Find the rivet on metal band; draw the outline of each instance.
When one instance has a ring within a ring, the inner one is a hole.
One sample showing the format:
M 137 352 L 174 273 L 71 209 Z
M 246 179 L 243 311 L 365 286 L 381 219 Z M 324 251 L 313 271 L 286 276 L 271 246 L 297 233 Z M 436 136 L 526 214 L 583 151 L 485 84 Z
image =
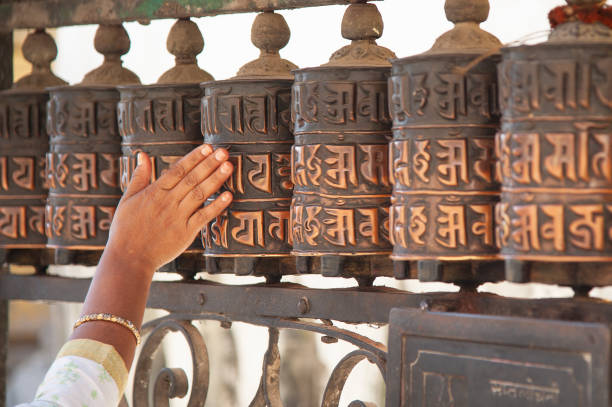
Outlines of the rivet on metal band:
M 96 321 L 105 321 L 115 323 L 120 325 L 126 328 L 131 331 L 135 338 L 138 346 L 141 342 L 141 336 L 138 330 L 132 322 L 123 318 L 112 314 L 106 313 L 91 313 L 93 314 L 88 314 L 81 317 L 74 323 L 73 329 L 75 329 L 79 326 L 87 322 Z

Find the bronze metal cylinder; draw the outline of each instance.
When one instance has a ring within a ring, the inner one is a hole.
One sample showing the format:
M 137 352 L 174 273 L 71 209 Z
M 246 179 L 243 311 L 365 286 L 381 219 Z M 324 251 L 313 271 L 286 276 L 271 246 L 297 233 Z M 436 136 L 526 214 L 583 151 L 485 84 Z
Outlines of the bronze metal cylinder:
M 494 137 L 499 125 L 499 111 L 497 106 L 496 57 L 488 57 L 466 72 L 458 72 L 460 68 L 472 63 L 479 55 L 467 53 L 442 53 L 431 55 L 425 54 L 394 61 L 389 83 L 391 95 L 390 103 L 393 120 L 394 139 L 390 146 L 391 178 L 394 184 L 390 226 L 394 248 L 392 258 L 397 261 L 425 260 L 448 261 L 485 261 L 499 258 L 494 236 L 494 209 L 500 193 L 498 182 L 494 178 Z
M 200 102 L 203 92 L 198 84 L 172 84 L 174 85 L 119 86 L 120 100 L 117 107 L 119 132 L 122 139 L 122 153 L 120 169 L 121 190 L 125 190 L 135 167 L 138 152 L 145 152 L 150 156 L 152 167 L 152 181 L 156 180 L 173 164 L 197 146 L 202 144 L 202 137 L 200 131 Z M 194 273 L 203 269 L 202 248 L 200 242 L 197 238 L 181 257 L 173 263 L 173 271 Z M 198 269 L 182 270 L 181 264 L 197 265 Z
M 115 87 L 103 86 L 72 86 L 54 88 L 50 90 L 47 127 L 50 138 L 50 149 L 46 161 L 47 180 L 49 185 L 49 195 L 46 211 L 46 228 L 48 239 L 48 247 L 64 250 L 75 250 L 95 252 L 99 253 L 105 247 L 111 222 L 121 194 L 119 186 L 118 165 L 121 149 L 117 123 L 116 106 L 119 99 L 119 93 Z M 65 258 L 66 263 L 75 261 L 69 256 L 59 256 Z
M 0 250 L 6 254 L 8 249 L 14 254 L 17 249 L 29 249 L 16 259 L 11 259 L 11 263 L 30 264 L 39 263 L 46 248 L 47 239 L 45 233 L 45 206 L 48 190 L 44 171 L 45 165 L 45 155 L 49 146 L 45 123 L 47 102 L 49 98 L 48 91 L 27 91 L 14 89 L 0 93 L 0 178 Z
M 584 43 L 546 43 L 534 46 L 524 46 L 503 49 L 503 61 L 499 68 L 500 97 L 503 114 L 502 129 L 497 138 L 498 173 L 502 181 L 502 199 L 497 208 L 497 238 L 511 273 L 522 261 L 531 262 L 539 267 L 548 266 L 549 272 L 561 268 L 561 264 L 581 264 L 594 270 L 594 263 L 609 265 L 612 261 L 612 51 L 610 44 Z M 599 285 L 603 282 L 598 277 L 576 284 Z
M 202 235 L 206 257 L 286 257 L 290 255 L 291 245 L 289 226 L 289 209 L 293 186 L 290 179 L 290 153 L 293 137 L 290 127 L 291 79 L 236 79 L 203 83 L 205 91 L 201 106 L 204 141 L 216 148 L 222 147 L 228 149 L 234 172 L 224 187 L 233 194 L 233 201 L 227 210 L 208 224 Z
M 391 138 L 391 124 L 387 102 L 387 81 L 390 70 L 386 67 L 319 67 L 296 70 L 292 99 L 292 115 L 295 128 L 295 144 L 292 150 L 292 178 L 295 186 L 291 212 L 291 228 L 293 243 L 293 254 L 299 256 L 349 256 L 390 254 L 388 219 L 390 202 L 391 186 L 388 174 L 388 143 Z

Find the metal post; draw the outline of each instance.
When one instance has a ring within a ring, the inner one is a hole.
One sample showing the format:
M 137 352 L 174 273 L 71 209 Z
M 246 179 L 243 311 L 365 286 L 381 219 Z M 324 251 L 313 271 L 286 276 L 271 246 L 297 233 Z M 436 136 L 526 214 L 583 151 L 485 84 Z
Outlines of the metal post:
M 7 362 L 8 340 L 8 301 L 4 300 L 0 300 L 0 407 L 6 407 L 7 399 Z M 13 81 L 13 36 L 11 31 L 7 33 L 0 33 L 0 89 L 9 88 Z
M 7 387 L 8 373 L 6 368 L 8 345 L 8 301 L 2 300 L 0 303 L 0 407 L 6 407 L 7 393 L 6 394 Z

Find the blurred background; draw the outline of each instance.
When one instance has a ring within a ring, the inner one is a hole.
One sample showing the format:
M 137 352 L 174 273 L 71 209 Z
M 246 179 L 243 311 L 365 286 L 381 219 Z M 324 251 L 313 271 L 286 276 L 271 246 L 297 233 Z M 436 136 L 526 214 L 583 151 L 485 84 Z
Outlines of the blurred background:
M 8 406 L 32 400 L 36 388 L 61 345 L 70 333 L 72 324 L 80 312 L 80 304 L 50 304 L 13 301 L 10 308 L 10 332 Z M 206 342 L 211 362 L 211 379 L 207 406 L 247 406 L 255 394 L 259 383 L 263 356 L 267 346 L 267 329 L 235 323 L 230 330 L 221 328 L 217 322 L 196 323 Z M 282 331 L 280 342 L 282 362 L 281 389 L 284 405 L 288 407 L 308 407 L 320 405 L 323 391 L 332 369 L 353 347 L 344 343 L 325 344 L 320 341 L 320 335 L 295 331 Z M 444 0 L 385 0 L 377 3 L 385 23 L 384 35 L 378 43 L 395 51 L 399 58 L 427 51 L 439 35 L 452 27 L 444 15 Z M 340 37 L 340 24 L 345 7 L 330 6 L 280 12 L 286 19 L 292 32 L 291 41 L 280 55 L 301 67 L 316 66 L 325 63 L 333 52 L 348 42 Z M 233 77 L 241 65 L 257 57 L 258 52 L 250 42 L 250 30 L 255 14 L 194 18 L 204 36 L 205 48 L 198 58 L 199 65 L 219 80 Z M 546 39 L 548 28 L 547 14 L 550 9 L 561 4 L 562 0 L 492 0 L 489 21 L 481 25 L 506 44 L 521 42 L 538 42 Z M 173 65 L 174 59 L 166 50 L 166 36 L 174 21 L 163 20 L 144 25 L 136 22 L 124 24 L 131 38 L 131 50 L 124 58 L 124 65 L 138 74 L 144 84 L 154 83 L 160 75 Z M 53 29 L 59 52 L 54 68 L 56 74 L 72 84 L 80 82 L 85 73 L 102 63 L 102 56 L 94 52 L 93 41 L 96 25 Z M 359 399 L 384 405 L 384 382 L 377 369 L 363 361 L 347 382 L 341 405 L 345 406 L 352 400 Z M 483 285 L 480 289 L 510 296 L 529 297 L 572 296 L 572 291 L 567 288 L 531 284 L 521 285 L 503 283 Z M 186 342 L 179 336 L 168 336 L 157 356 L 157 367 L 183 367 L 190 376 L 191 362 Z M 417 292 L 458 290 L 452 285 L 430 283 L 424 284 L 413 281 L 399 282 L 389 279 L 377 279 L 375 284 L 395 287 Z M 323 288 L 354 286 L 355 281 L 314 276 L 301 276 L 282 280 Z M 20 77 L 31 69 L 21 56 L 21 44 L 27 31 L 15 32 L 15 79 Z M 352 330 L 386 344 L 386 327 L 350 326 Z M 79 277 L 91 276 L 93 269 L 81 267 L 51 267 L 50 273 Z M 256 278 L 224 276 L 214 278 L 225 283 L 246 284 L 262 281 Z M 595 289 L 593 295 L 612 298 L 610 289 Z M 165 315 L 163 311 L 150 310 L 145 317 L 149 319 Z M 171 407 L 186 406 L 186 400 L 172 400 Z M 177 279 L 178 276 L 159 274 L 157 279 Z M 16 269 L 12 272 L 28 272 Z

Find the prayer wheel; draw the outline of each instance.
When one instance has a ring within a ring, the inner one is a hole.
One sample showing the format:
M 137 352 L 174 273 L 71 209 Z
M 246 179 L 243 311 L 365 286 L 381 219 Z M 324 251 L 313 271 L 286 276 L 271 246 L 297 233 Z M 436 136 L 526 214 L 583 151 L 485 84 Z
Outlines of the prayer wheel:
M 322 275 L 355 277 L 359 279 L 371 279 L 377 275 L 374 265 L 379 257 L 386 258 L 391 252 L 388 227 L 391 186 L 388 169 L 388 144 L 391 138 L 391 123 L 387 102 L 387 84 L 390 68 L 389 59 L 395 57 L 393 52 L 376 44 L 375 40 L 381 37 L 383 29 L 382 17 L 375 5 L 356 0 L 347 9 L 342 22 L 342 36 L 353 42 L 334 53 L 328 63 L 320 67 L 296 70 L 292 93 L 292 118 L 295 128 L 295 144 L 292 150 L 292 178 L 295 186 L 291 210 L 291 229 L 294 255 L 298 256 L 297 271 L 307 272 L 312 268 L 312 258 L 319 258 Z M 359 263 L 353 268 L 350 263 Z
M 606 21 L 603 2 L 590 1 L 568 1 L 568 5 L 554 9 L 549 16 L 554 29 L 547 42 L 530 46 L 507 47 L 502 50 L 503 61 L 499 67 L 500 101 L 503 115 L 501 131 L 497 138 L 498 174 L 502 182 L 502 198 L 497 207 L 497 239 L 506 262 L 507 279 L 518 282 L 535 281 L 586 288 L 612 284 L 612 32 L 610 20 Z
M 0 256 L 1 262 L 42 267 L 48 265 L 52 260 L 46 247 L 45 223 L 44 218 L 48 188 L 44 172 L 45 156 L 49 146 L 45 123 L 49 93 L 43 89 L 50 87 L 67 84 L 51 72 L 50 65 L 57 55 L 57 48 L 53 38 L 42 29 L 38 29 L 26 37 L 22 48 L 25 59 L 32 63 L 32 72 L 15 83 L 12 89 L 0 93 L 0 194 Z
M 447 0 L 445 6 L 446 16 L 456 26 L 437 39 L 432 49 L 422 54 L 393 61 L 392 75 L 389 84 L 394 137 L 389 154 L 391 177 L 394 187 L 390 223 L 395 276 L 399 278 L 412 278 L 416 262 L 418 278 L 424 281 L 446 281 L 469 283 L 503 278 L 503 264 L 494 261 L 500 257 L 494 238 L 494 222 L 495 204 L 499 201 L 500 187 L 494 176 L 494 138 L 499 126 L 496 65 L 499 61 L 500 40 L 480 28 L 479 24 L 487 19 L 489 12 L 489 0 Z
M 145 152 L 149 155 L 152 165 L 152 181 L 158 178 L 174 163 L 197 146 L 202 144 L 202 137 L 200 131 L 200 102 L 203 92 L 199 86 L 200 82 L 212 80 L 212 76 L 197 66 L 196 57 L 203 49 L 204 41 L 200 31 L 195 23 L 187 19 L 180 19 L 173 25 L 167 40 L 168 51 L 176 57 L 176 65 L 160 77 L 157 84 L 145 86 L 139 85 L 119 86 L 120 98 L 118 106 L 118 116 L 119 132 L 122 138 L 122 153 L 120 168 L 121 189 L 125 190 L 136 165 L 138 152 Z M 192 245 L 177 259 L 161 268 L 161 271 L 177 272 L 183 275 L 191 276 L 204 269 L 203 250 L 200 242 L 197 238 Z
M 240 275 L 263 275 L 269 279 L 277 278 L 289 269 L 282 264 L 289 260 L 291 249 L 291 236 L 289 228 L 289 210 L 293 188 L 290 175 L 291 169 L 290 163 L 291 147 L 294 141 L 290 121 L 292 73 L 296 66 L 280 57 L 279 52 L 289 41 L 290 31 L 282 15 L 270 11 L 259 14 L 253 22 L 251 40 L 261 51 L 260 57 L 243 66 L 235 77 L 231 79 L 201 84 L 205 92 L 201 106 L 204 141 L 216 148 L 222 147 L 228 149 L 235 171 L 225 186 L 233 195 L 233 201 L 228 209 L 208 224 L 202 234 L 207 262 L 207 271 L 213 273 L 229 269 Z
M 104 61 L 102 65 L 86 75 L 79 85 L 51 88 L 47 124 L 50 141 L 50 151 L 47 155 L 46 164 L 47 180 L 50 190 L 46 210 L 46 226 L 48 238 L 48 247 L 56 249 L 55 263 L 95 265 L 106 243 L 111 222 L 121 195 L 119 183 L 119 158 L 121 154 L 121 139 L 118 132 L 116 108 L 120 97 L 116 85 L 139 83 L 138 76 L 122 66 L 121 55 L 127 53 L 130 47 L 130 40 L 122 25 L 101 25 L 96 32 L 95 49 L 104 55 Z

